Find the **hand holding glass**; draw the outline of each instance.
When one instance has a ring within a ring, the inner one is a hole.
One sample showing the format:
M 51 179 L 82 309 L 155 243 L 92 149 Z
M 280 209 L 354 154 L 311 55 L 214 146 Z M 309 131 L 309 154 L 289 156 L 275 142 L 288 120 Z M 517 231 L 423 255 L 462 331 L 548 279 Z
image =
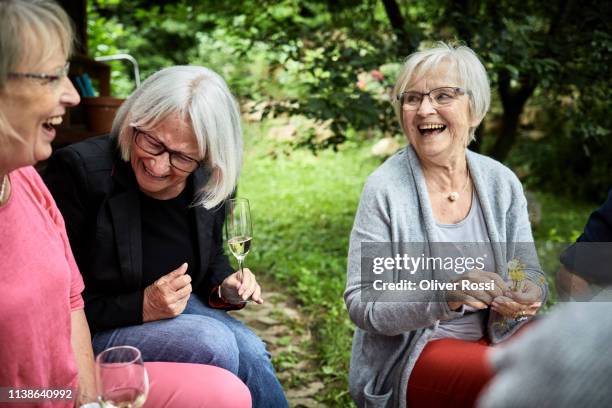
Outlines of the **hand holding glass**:
M 250 249 L 252 241 L 252 228 L 249 201 L 243 198 L 229 199 L 227 205 L 227 214 L 225 226 L 226 237 L 230 251 L 238 261 L 239 265 L 239 280 L 243 281 L 243 268 L 244 260 Z M 252 300 L 247 300 L 246 302 L 252 302 Z

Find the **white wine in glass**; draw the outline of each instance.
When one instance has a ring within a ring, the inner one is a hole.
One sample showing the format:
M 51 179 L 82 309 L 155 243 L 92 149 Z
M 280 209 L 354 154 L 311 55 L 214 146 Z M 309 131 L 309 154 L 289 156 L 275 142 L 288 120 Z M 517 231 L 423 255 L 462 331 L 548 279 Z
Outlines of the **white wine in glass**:
M 98 387 L 99 400 L 103 408 L 139 408 L 143 406 L 146 400 L 149 388 L 148 377 L 140 352 L 137 348 L 130 346 L 117 346 L 105 350 L 96 357 L 96 375 Z
M 239 236 L 228 239 L 228 243 L 230 250 L 235 257 L 244 259 L 248 253 L 250 249 L 252 238 L 247 236 Z
M 244 260 L 250 250 L 252 242 L 252 228 L 249 201 L 244 198 L 228 199 L 226 210 L 226 220 L 225 227 L 226 237 L 230 251 L 238 261 L 240 270 L 239 279 L 242 280 L 243 276 L 243 268 Z

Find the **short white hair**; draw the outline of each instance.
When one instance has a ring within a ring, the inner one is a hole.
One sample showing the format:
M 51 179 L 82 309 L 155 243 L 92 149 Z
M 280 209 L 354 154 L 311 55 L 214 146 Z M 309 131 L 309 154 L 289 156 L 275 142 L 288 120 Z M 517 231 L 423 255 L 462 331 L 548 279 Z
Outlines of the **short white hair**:
M 459 82 L 457 86 L 467 89 L 470 100 L 470 112 L 471 118 L 477 120 L 477 125 L 469 128 L 469 142 L 473 141 L 477 126 L 481 123 L 490 107 L 491 95 L 489 80 L 485 67 L 472 49 L 466 46 L 455 46 L 440 41 L 436 46 L 416 52 L 408 56 L 403 65 L 392 93 L 392 101 L 402 129 L 405 133 L 401 107 L 398 98 L 410 84 L 418 81 L 442 64 L 447 62 L 450 71 L 454 70 Z
M 205 186 L 196 192 L 197 204 L 209 209 L 220 204 L 231 195 L 237 184 L 242 162 L 242 154 L 243 144 L 239 110 L 236 102 L 223 78 L 208 68 L 197 66 L 175 66 L 160 70 L 145 80 L 139 88 L 123 103 L 116 116 L 110 133 L 117 138 L 123 160 L 130 161 L 133 136 L 132 126 L 153 129 L 170 115 L 177 114 L 193 127 L 200 156 L 204 158 L 209 178 Z

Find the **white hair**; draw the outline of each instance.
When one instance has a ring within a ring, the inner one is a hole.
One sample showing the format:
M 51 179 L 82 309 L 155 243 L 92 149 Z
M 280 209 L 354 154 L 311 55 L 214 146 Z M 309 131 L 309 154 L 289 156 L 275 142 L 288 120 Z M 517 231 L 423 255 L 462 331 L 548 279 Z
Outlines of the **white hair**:
M 467 89 L 470 100 L 470 112 L 471 118 L 476 120 L 477 124 L 469 129 L 469 142 L 473 141 L 476 129 L 483 119 L 490 107 L 491 93 L 488 75 L 484 66 L 473 50 L 466 46 L 455 46 L 440 41 L 436 46 L 409 55 L 402 68 L 392 93 L 394 108 L 402 128 L 405 133 L 401 108 L 398 98 L 410 84 L 416 82 L 446 62 L 450 71 L 454 70 L 459 82 L 457 86 Z
M 196 192 L 198 199 L 197 204 L 209 209 L 221 204 L 235 190 L 241 167 L 243 146 L 239 110 L 236 102 L 223 78 L 208 68 L 197 66 L 174 66 L 158 71 L 146 80 L 142 84 L 123 104 L 119 110 L 113 123 L 111 134 L 117 138 L 123 160 L 130 161 L 133 136 L 132 126 L 141 127 L 150 129 L 154 128 L 172 114 L 178 114 L 191 125 L 195 135 L 199 153 L 204 159 L 209 175 L 208 183 Z

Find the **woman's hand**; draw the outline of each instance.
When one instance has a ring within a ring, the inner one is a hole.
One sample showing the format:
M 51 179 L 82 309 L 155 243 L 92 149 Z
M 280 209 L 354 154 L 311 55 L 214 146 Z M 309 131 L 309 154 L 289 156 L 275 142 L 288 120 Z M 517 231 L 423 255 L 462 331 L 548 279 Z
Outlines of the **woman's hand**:
M 243 268 L 243 272 L 238 271 L 227 277 L 221 284 L 221 291 L 222 299 L 232 304 L 236 304 L 245 303 L 249 298 L 258 304 L 262 304 L 263 300 L 261 297 L 261 289 L 253 273 L 247 268 Z
M 186 262 L 177 269 L 160 278 L 144 290 L 143 311 L 143 321 L 147 322 L 171 318 L 177 316 L 183 312 L 186 306 L 192 291 L 191 276 L 186 273 L 188 266 Z
M 457 310 L 464 304 L 472 307 L 476 309 L 486 309 L 496 297 L 502 296 L 507 289 L 507 285 L 500 276 L 492 272 L 473 270 L 462 275 L 454 282 L 458 283 L 456 290 L 448 291 L 446 295 L 450 310 Z M 479 284 L 485 288 L 478 290 L 462 289 L 461 281 Z
M 542 289 L 530 280 L 525 280 L 521 282 L 519 290 L 515 291 L 506 290 L 503 296 L 495 298 L 491 304 L 491 309 L 499 313 L 505 317 L 514 319 L 524 317 L 534 316 L 542 305 Z

